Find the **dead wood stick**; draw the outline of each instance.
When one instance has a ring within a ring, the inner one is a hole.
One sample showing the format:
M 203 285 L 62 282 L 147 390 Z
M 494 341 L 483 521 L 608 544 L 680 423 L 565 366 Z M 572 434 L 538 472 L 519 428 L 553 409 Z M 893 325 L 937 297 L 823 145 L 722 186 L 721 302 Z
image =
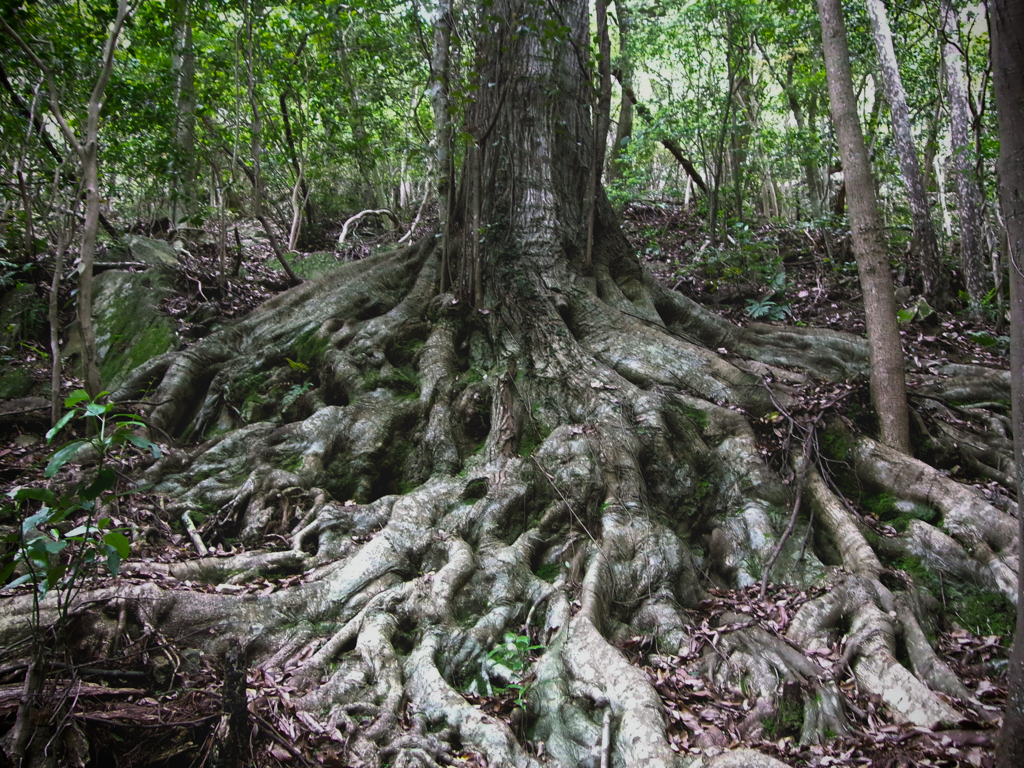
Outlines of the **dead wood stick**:
M 206 557 L 209 553 L 191 517 L 190 510 L 186 510 L 182 515 L 182 520 L 190 538 L 197 551 L 201 557 Z
M 368 209 L 362 211 L 346 220 L 339 238 L 338 243 L 339 247 L 343 244 L 347 236 L 350 226 L 366 215 L 377 214 L 387 215 L 395 225 L 396 228 L 400 228 L 400 223 L 396 215 L 388 209 Z
M 804 440 L 800 454 L 796 480 L 796 495 L 791 515 L 787 527 L 778 542 L 769 561 L 765 566 L 761 584 L 759 600 L 764 601 L 771 570 L 780 555 L 785 544 L 794 529 L 801 505 L 803 491 L 809 466 L 809 458 L 814 432 L 813 427 L 808 430 L 807 435 Z
M 257 218 L 260 222 L 269 239 L 274 254 L 288 276 L 293 285 L 297 285 L 303 282 L 293 271 L 284 256 L 281 250 L 271 227 L 265 216 L 258 216 Z

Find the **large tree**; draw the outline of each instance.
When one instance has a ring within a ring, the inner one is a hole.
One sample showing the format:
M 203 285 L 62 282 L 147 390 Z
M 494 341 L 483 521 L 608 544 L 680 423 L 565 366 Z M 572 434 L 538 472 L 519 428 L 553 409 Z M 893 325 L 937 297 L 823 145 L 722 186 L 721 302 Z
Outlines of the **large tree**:
M 1018 490 L 1018 510 L 1024 508 L 1024 259 L 1024 136 L 1019 128 L 1024 117 L 1024 43 L 1019 33 L 1024 21 L 1024 8 L 1018 3 L 996 0 L 990 8 L 995 91 L 1000 131 L 1000 171 L 1002 212 L 1006 225 L 1006 243 L 1009 260 L 1011 341 L 1012 408 L 1015 465 Z M 1000 768 L 1010 768 L 1024 762 L 1024 592 L 1019 581 L 1018 591 L 1016 636 L 1010 665 L 1007 708 L 1004 716 L 998 762 Z M 1018 515 L 1020 541 L 1024 541 L 1024 516 Z
M 300 582 L 261 597 L 167 590 L 156 580 L 91 593 L 89 606 L 116 597 L 122 611 L 92 617 L 89 640 L 153 628 L 206 650 L 242 648 L 264 679 L 292 689 L 291 706 L 344 732 L 353 764 L 433 765 L 459 750 L 506 767 L 546 765 L 687 765 L 669 746 L 665 711 L 651 682 L 617 647 L 636 634 L 654 639 L 662 653 L 690 654 L 691 614 L 709 585 L 746 586 L 762 575 L 806 585 L 824 577 L 832 588 L 770 632 L 733 615 L 707 655 L 692 657 L 692 673 L 755 701 L 748 725 L 756 729 L 778 706 L 784 687 L 801 683 L 803 741 L 816 742 L 850 731 L 838 678 L 846 669 L 899 720 L 921 725 L 960 721 L 946 696 L 974 701 L 925 639 L 931 609 L 910 578 L 895 578 L 875 553 L 919 558 L 950 580 L 973 579 L 1016 600 L 1016 526 L 1012 518 L 938 471 L 833 419 L 818 452 L 820 415 L 799 416 L 799 392 L 824 387 L 819 406 L 854 397 L 869 368 L 868 344 L 857 336 L 811 329 L 732 324 L 658 284 L 633 255 L 602 192 L 595 195 L 592 264 L 587 270 L 588 189 L 593 170 L 588 5 L 580 0 L 540 6 L 527 0 L 498 0 L 479 18 L 474 97 L 461 128 L 475 155 L 451 213 L 451 281 L 445 280 L 435 238 L 355 262 L 275 297 L 249 316 L 187 349 L 152 360 L 113 395 L 122 400 L 149 395 L 148 421 L 180 445 L 146 471 L 174 515 L 203 511 L 207 544 L 241 544 L 244 551 L 164 566 L 166 579 L 241 583 L 270 576 L 304 574 Z M 963 365 L 915 383 L 934 413 L 1006 398 L 1007 375 Z M 879 536 L 837 496 L 823 469 L 854 486 L 868 487 L 918 511 L 900 535 Z M 518 727 L 509 727 L 460 692 L 528 681 Z M 798 472 L 767 464 L 754 430 L 783 421 L 792 416 Z M 508 632 L 542 648 L 526 679 L 493 659 Z M 0 637 L 17 638 L 33 603 L 18 597 L 0 619 Z M 782 540 L 798 477 L 815 523 L 799 518 L 795 535 Z M 999 463 L 1007 447 L 994 435 L 970 437 L 984 460 Z M 951 421 L 929 437 L 940 450 L 966 441 Z M 818 653 L 845 635 L 846 651 L 834 668 Z M 717 758 L 721 765 L 774 763 L 748 754 Z M 896 660 L 897 635 L 913 670 Z

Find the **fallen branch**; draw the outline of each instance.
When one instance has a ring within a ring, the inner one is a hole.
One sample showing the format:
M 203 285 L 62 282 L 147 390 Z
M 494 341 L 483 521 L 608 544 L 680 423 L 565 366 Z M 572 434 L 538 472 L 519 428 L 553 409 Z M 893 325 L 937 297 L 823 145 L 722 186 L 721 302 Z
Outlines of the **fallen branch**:
M 258 216 L 257 218 L 260 222 L 269 239 L 271 247 L 276 257 L 294 286 L 303 282 L 293 271 L 284 256 L 280 248 L 276 238 L 270 225 L 264 216 Z
M 430 194 L 430 186 L 428 185 L 425 193 L 418 210 L 417 214 L 412 223 L 408 232 L 399 239 L 398 243 L 400 244 L 411 238 L 419 223 Z
M 339 248 L 344 242 L 348 233 L 349 227 L 365 216 L 370 214 L 387 215 L 395 225 L 396 228 L 400 228 L 400 223 L 396 215 L 388 209 L 367 209 L 349 218 L 344 224 L 338 242 Z
M 182 514 L 182 520 L 187 530 L 188 534 L 200 557 L 206 557 L 209 553 L 191 517 L 189 509 Z

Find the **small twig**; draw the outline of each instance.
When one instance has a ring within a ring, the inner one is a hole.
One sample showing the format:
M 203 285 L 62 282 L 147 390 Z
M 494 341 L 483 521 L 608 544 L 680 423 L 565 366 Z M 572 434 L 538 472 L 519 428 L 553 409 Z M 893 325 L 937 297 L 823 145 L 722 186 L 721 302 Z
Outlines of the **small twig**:
M 811 443 L 814 432 L 811 428 L 804 440 L 797 472 L 796 482 L 797 486 L 793 509 L 786 529 L 780 538 L 769 561 L 765 566 L 760 589 L 760 601 L 764 601 L 768 582 L 771 570 L 780 555 L 783 548 L 794 528 L 801 505 L 803 489 L 810 463 Z
M 612 708 L 608 700 L 604 698 L 603 703 L 605 703 L 602 730 L 601 764 L 601 768 L 609 768 L 611 763 L 610 759 L 611 747 L 611 730 Z
M 255 721 L 260 725 L 271 739 L 277 743 L 283 748 L 294 758 L 309 768 L 313 768 L 312 764 L 307 761 L 302 754 L 293 747 L 288 741 L 283 738 L 273 726 L 261 716 L 254 712 L 250 712 Z
M 281 250 L 271 226 L 265 216 L 258 216 L 257 218 L 260 222 L 267 236 L 273 251 L 277 259 L 282 266 L 292 284 L 297 285 L 303 282 L 293 271 Z
M 182 515 L 182 520 L 187 530 L 189 536 L 201 558 L 206 557 L 209 553 L 207 548 L 203 542 L 199 533 L 190 515 L 190 510 L 186 510 Z

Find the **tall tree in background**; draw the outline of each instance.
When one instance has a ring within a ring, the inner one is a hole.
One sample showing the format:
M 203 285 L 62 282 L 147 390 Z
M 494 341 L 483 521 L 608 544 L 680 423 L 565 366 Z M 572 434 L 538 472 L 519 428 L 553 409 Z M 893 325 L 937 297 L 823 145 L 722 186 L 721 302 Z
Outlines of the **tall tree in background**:
M 81 135 L 77 134 L 65 117 L 61 104 L 62 94 L 55 74 L 25 41 L 0 18 L 0 28 L 10 36 L 38 68 L 45 78 L 48 92 L 50 112 L 68 144 L 78 156 L 85 195 L 85 218 L 82 229 L 82 241 L 80 251 L 79 286 L 76 306 L 82 342 L 83 371 L 86 391 L 92 396 L 97 396 L 101 388 L 93 315 L 93 267 L 97 234 L 100 222 L 99 146 L 100 116 L 105 92 L 113 71 L 114 59 L 119 36 L 129 13 L 128 0 L 119 0 L 116 16 L 110 26 L 101 56 L 99 74 L 85 106 L 86 116 L 84 130 Z
M 947 272 L 941 262 L 937 240 L 931 217 L 919 160 L 912 131 L 911 120 L 883 0 L 865 0 L 871 22 L 875 47 L 878 57 L 886 99 L 889 103 L 895 144 L 911 213 L 913 232 L 913 251 L 921 263 L 924 282 L 924 295 L 933 307 L 940 310 L 945 309 L 949 301 Z
M 1024 37 L 1020 34 L 1024 26 L 1024 4 L 1010 0 L 993 0 L 989 5 L 996 107 L 998 112 L 1000 144 L 999 168 L 1002 212 L 1006 228 L 1010 291 L 1011 353 L 1010 365 L 1014 450 L 1017 483 L 1019 562 L 1024 562 L 1024 129 Z M 1018 578 L 1017 621 L 1007 687 L 1007 700 L 997 753 L 998 768 L 1017 768 L 1024 764 L 1024 579 Z
M 615 0 L 616 18 L 619 42 L 618 75 L 622 91 L 621 103 L 614 141 L 608 155 L 608 164 L 606 176 L 609 185 L 621 177 L 625 169 L 625 162 L 622 158 L 633 132 L 633 84 L 634 68 L 629 49 L 630 27 L 632 20 L 627 0 Z
M 173 32 L 172 72 L 174 77 L 174 111 L 176 123 L 174 135 L 177 152 L 175 160 L 176 183 L 171 205 L 176 209 L 178 196 L 191 197 L 196 176 L 197 164 L 195 153 L 196 106 L 195 87 L 195 56 L 193 42 L 192 13 L 192 0 L 175 0 L 172 8 Z
M 893 283 L 881 219 L 879 215 L 869 158 L 860 124 L 854 91 L 844 17 L 840 0 L 818 0 L 831 106 L 847 190 L 851 231 L 863 296 L 868 337 L 871 348 L 871 397 L 878 416 L 883 443 L 905 453 L 910 453 L 909 419 L 906 397 L 904 359 L 897 323 Z
M 951 163 L 955 173 L 956 186 L 960 204 L 959 210 L 961 266 L 971 311 L 978 314 L 987 291 L 987 281 L 981 228 L 982 206 L 980 189 L 976 171 L 974 145 L 971 126 L 972 120 L 964 71 L 965 63 L 960 47 L 965 43 L 959 32 L 958 16 L 952 0 L 941 0 L 943 69 L 949 97 L 950 119 Z

